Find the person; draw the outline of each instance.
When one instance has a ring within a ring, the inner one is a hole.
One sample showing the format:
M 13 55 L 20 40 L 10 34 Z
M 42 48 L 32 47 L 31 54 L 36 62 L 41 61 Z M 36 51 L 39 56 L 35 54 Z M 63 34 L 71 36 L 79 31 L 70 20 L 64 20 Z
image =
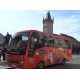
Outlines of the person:
M 0 46 L 0 62 L 1 60 L 2 52 L 2 48 Z
M 11 37 L 11 35 L 7 32 L 6 36 L 5 37 L 5 44 L 9 44 L 9 41 Z
M 5 57 L 7 49 L 7 46 L 5 46 L 3 50 L 2 57 L 3 55 L 3 61 L 5 61 Z

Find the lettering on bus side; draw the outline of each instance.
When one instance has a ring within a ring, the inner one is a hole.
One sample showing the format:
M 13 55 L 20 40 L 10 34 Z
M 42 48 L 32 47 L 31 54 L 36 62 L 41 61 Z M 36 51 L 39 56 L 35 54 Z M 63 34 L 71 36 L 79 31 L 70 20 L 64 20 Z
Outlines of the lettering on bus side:
M 46 50 L 39 50 L 39 52 L 37 53 L 42 54 L 46 54 Z
M 45 54 L 46 54 L 46 50 L 39 50 L 36 54 L 36 55 Z

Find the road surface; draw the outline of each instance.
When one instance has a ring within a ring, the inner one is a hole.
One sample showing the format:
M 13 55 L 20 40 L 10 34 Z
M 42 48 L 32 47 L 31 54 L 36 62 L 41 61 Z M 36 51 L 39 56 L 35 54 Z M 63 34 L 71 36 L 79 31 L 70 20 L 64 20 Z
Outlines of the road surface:
M 68 62 L 65 63 L 67 64 L 61 65 L 54 65 L 45 67 L 45 69 L 80 69 L 80 55 L 73 55 L 72 58 L 72 60 Z
M 65 63 L 67 64 L 61 65 L 54 65 L 45 67 L 45 69 L 80 69 L 80 55 L 73 55 L 72 58 L 72 60 L 68 62 Z M 0 69 L 5 69 L 10 68 L 6 63 L 5 61 L 0 61 Z

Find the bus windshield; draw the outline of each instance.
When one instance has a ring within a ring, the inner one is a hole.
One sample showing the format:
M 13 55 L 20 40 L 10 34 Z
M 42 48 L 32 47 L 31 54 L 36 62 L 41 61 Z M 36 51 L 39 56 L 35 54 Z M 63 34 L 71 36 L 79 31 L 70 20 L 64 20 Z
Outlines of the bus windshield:
M 22 54 L 22 55 L 26 53 L 26 50 L 27 46 L 30 33 L 31 32 L 21 32 L 14 34 L 11 40 L 10 39 L 9 47 L 9 51 L 12 52 L 18 52 L 15 54 Z

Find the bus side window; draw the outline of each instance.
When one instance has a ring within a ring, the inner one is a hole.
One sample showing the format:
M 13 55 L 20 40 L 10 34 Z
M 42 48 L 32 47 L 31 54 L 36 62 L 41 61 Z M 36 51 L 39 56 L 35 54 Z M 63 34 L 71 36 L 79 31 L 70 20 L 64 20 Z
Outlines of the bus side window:
M 37 42 L 39 40 L 35 37 L 31 37 L 30 45 L 29 50 L 29 56 L 33 56 L 35 49 L 37 49 L 37 45 L 38 47 Z
M 65 40 L 63 38 L 62 40 L 62 48 L 66 48 L 65 44 Z
M 44 47 L 48 47 L 49 45 L 49 36 L 48 36 L 44 34 L 39 33 L 39 37 L 38 44 L 38 48 Z
M 55 41 L 55 47 L 58 48 L 64 48 L 64 44 L 65 46 L 64 41 L 64 40 L 60 38 L 56 38 Z
M 54 37 L 50 36 L 52 37 L 49 37 L 49 45 L 50 47 L 54 47 L 55 41 L 54 42 Z
M 71 44 L 70 41 L 66 40 L 65 41 L 66 48 L 69 48 L 67 49 L 71 48 Z
M 44 47 L 49 47 L 49 36 L 45 35 L 43 35 Z
M 59 42 L 59 46 L 60 48 L 64 48 L 65 42 L 64 44 L 64 39 L 61 39 L 60 37 Z
M 59 47 L 59 41 L 56 37 L 54 40 L 55 42 L 54 47 L 57 48 Z
M 43 36 L 42 33 L 37 33 L 38 37 L 37 35 L 37 48 L 40 48 L 44 46 Z
M 44 43 L 43 39 L 39 38 L 38 41 L 38 48 L 40 48 L 44 46 L 43 43 Z

